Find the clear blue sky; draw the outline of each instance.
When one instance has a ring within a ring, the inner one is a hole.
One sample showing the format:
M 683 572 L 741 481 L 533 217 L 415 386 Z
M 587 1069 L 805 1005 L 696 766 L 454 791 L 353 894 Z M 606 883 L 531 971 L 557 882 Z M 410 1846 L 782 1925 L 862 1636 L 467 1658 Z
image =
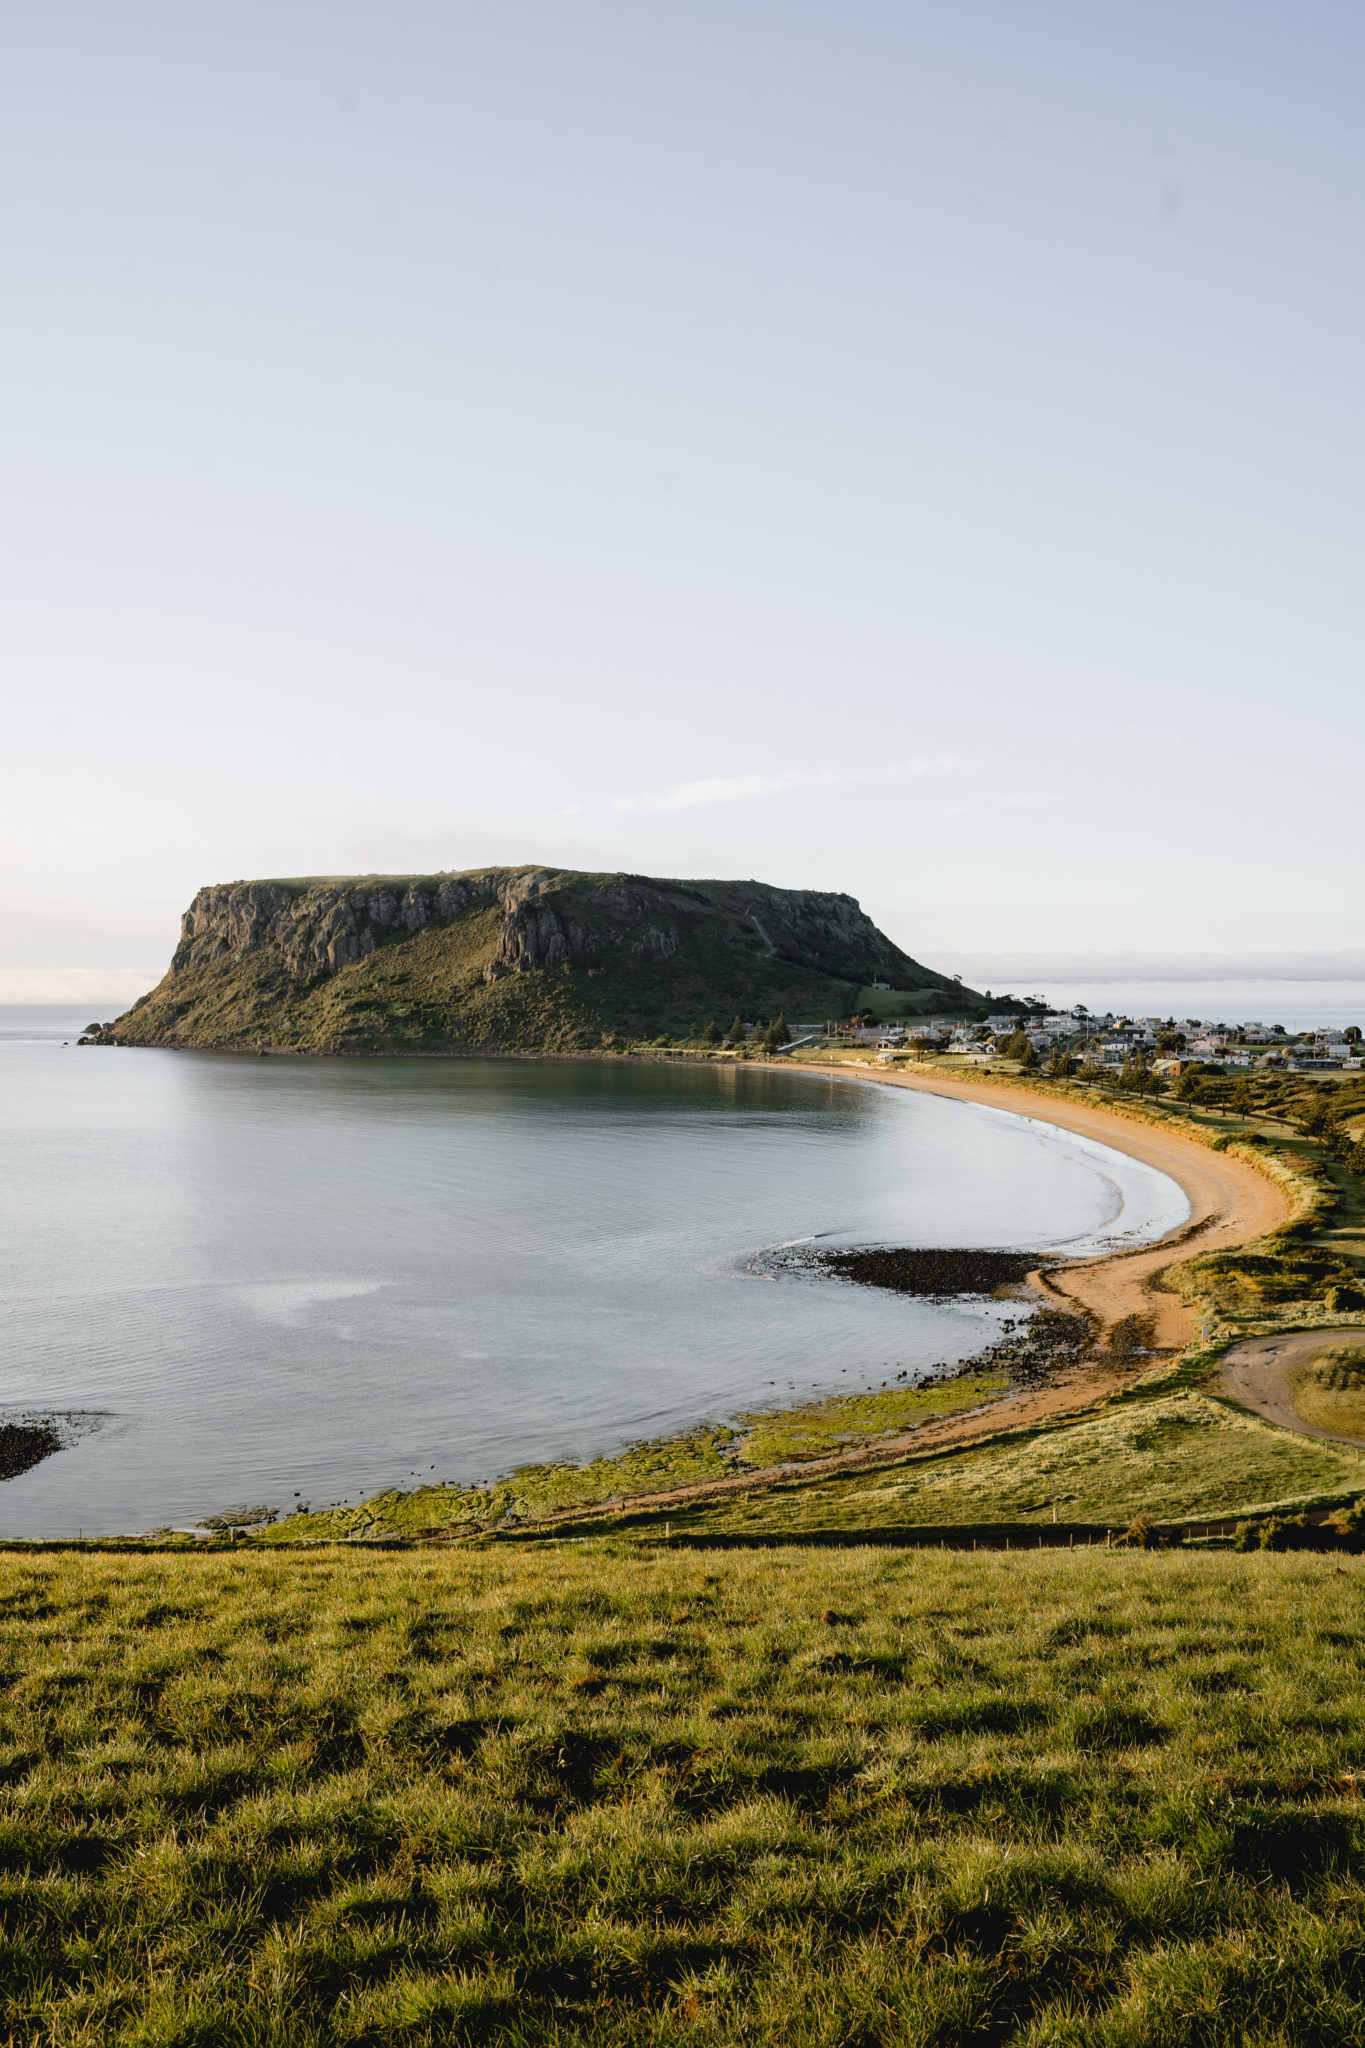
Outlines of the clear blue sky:
M 912 953 L 1335 948 L 1360 944 L 1365 14 L 1348 4 L 805 4 L 805 0 L 504 4 L 20 4 L 0 22 L 0 389 L 4 460 L 0 649 L 6 696 L 0 991 L 41 967 L 161 968 L 193 888 L 237 876 L 543 861 L 850 889 Z

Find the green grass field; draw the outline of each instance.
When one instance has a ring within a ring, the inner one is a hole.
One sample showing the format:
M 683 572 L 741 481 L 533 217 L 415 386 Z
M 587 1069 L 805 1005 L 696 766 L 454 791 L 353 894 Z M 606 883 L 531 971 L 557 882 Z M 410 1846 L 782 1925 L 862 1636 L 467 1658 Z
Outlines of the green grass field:
M 697 1533 L 802 1532 L 1051 1521 L 1054 1501 L 1063 1521 L 1123 1528 L 1140 1512 L 1166 1523 L 1339 1500 L 1365 1486 L 1365 1468 L 1353 1451 L 1299 1437 L 1199 1393 L 1176 1393 L 1114 1404 L 1092 1417 L 873 1472 L 808 1482 L 670 1514 L 672 1529 Z
M 1365 1720 L 1359 1675 L 1365 1565 L 1307 1556 L 1100 1552 L 1009 1557 L 875 1552 L 679 1553 L 602 1544 L 431 1555 L 6 1556 L 0 1581 L 5 1686 L 0 1778 L 4 1953 L 0 2038 L 15 2043 L 255 2044 L 496 2042 L 852 2044 L 1335 2044 L 1365 2039 Z

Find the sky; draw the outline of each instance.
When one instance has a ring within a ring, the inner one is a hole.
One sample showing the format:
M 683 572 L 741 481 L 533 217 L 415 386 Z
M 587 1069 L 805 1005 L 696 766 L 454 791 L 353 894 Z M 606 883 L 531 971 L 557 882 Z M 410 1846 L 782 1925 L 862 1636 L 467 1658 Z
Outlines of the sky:
M 0 998 L 35 999 L 62 985 L 130 997 L 161 972 L 195 888 L 243 876 L 432 870 L 521 861 L 848 890 L 907 951 L 935 963 L 1127 956 L 1360 958 L 1359 770 L 1363 691 L 1361 359 L 1365 358 L 1365 15 L 1353 4 L 1146 3 L 703 0 L 439 0 L 235 0 L 231 8 L 17 0 L 0 16 L 0 775 Z

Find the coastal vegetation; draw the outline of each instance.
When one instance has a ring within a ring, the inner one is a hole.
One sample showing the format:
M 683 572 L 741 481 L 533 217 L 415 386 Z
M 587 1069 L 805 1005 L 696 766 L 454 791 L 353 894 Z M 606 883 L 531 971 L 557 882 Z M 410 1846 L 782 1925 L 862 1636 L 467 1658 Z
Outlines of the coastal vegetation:
M 301 2048 L 338 2044 L 769 2044 L 769 2048 L 978 2044 L 1325 2044 L 1365 2031 L 1365 1708 L 1358 1672 L 1365 1565 L 1351 1557 L 1105 1549 L 1015 1555 L 795 1548 L 727 1554 L 598 1541 L 413 1556 L 8 1556 L 0 1582 L 4 2039 L 68 2048 L 110 2042 Z
M 1343 1503 L 1365 1485 L 1365 1471 L 1355 1450 L 1291 1435 L 1200 1392 L 1181 1389 L 1108 1404 L 1096 1414 L 1023 1431 L 1006 1432 L 979 1446 L 906 1460 L 885 1470 L 819 1478 L 745 1496 L 668 1511 L 673 1536 L 837 1531 L 885 1532 L 918 1528 L 986 1530 L 993 1524 L 1039 1526 L 1059 1521 L 1122 1532 L 1141 1514 L 1176 1523 Z M 660 1527 L 663 1514 L 634 1516 L 629 1525 L 641 1536 Z

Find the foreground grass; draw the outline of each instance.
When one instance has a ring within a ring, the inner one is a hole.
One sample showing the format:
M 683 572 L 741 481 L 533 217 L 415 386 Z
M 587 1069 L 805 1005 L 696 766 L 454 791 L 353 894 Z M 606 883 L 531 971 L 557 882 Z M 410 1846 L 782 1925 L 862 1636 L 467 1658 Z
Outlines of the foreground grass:
M 1339 2043 L 1365 2035 L 1365 1707 L 1360 1692 L 1363 1566 L 1301 1556 L 644 1553 L 604 1542 L 593 1547 L 397 1556 L 8 1557 L 0 1581 L 6 1696 L 0 1720 L 4 2039 L 61 2043 L 757 2042 L 762 2043 Z

